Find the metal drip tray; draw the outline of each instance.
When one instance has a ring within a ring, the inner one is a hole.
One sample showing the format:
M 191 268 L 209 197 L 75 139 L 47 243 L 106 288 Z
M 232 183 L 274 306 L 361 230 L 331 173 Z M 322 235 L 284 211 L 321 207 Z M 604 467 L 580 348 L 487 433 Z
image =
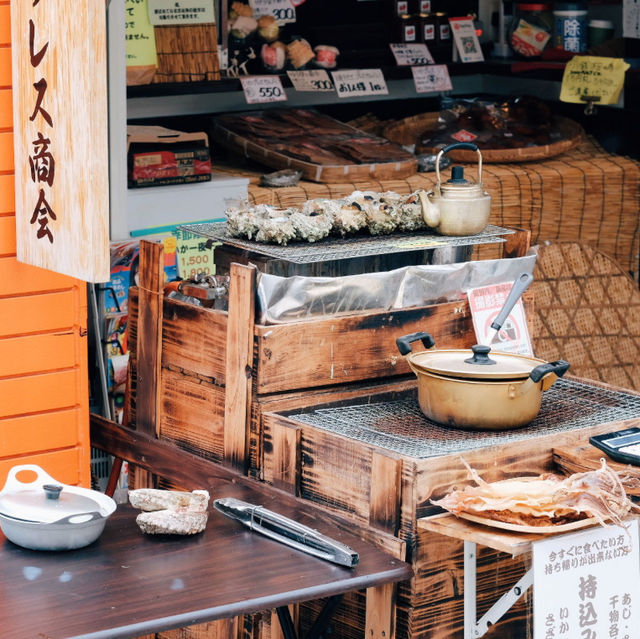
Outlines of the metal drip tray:
M 603 423 L 640 417 L 640 396 L 612 390 L 570 379 L 559 379 L 543 396 L 541 409 L 536 419 L 525 427 L 504 431 L 465 431 L 444 427 L 426 418 L 419 408 L 416 391 L 408 391 L 387 401 L 376 401 L 321 408 L 302 413 L 286 414 L 289 419 L 339 434 L 364 443 L 418 459 L 442 456 L 592 426 Z
M 271 259 L 282 260 L 298 264 L 308 264 L 415 251 L 460 247 L 505 242 L 502 236 L 512 234 L 513 230 L 491 225 L 487 226 L 481 233 L 471 236 L 453 237 L 424 233 L 396 233 L 384 236 L 359 235 L 347 238 L 327 238 L 314 243 L 294 242 L 286 246 L 256 242 L 231 236 L 227 232 L 226 222 L 213 222 L 178 226 L 178 228 L 205 238 L 257 254 Z

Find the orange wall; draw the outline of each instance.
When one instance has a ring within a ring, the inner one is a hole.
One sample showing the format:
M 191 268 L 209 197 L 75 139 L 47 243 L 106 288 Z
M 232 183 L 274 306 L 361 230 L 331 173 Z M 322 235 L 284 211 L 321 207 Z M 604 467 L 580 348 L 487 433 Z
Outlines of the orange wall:
M 25 265 L 16 261 L 15 210 L 14 193 L 11 82 L 10 0 L 0 0 L 0 489 L 4 484 L 7 471 L 16 464 L 35 463 L 43 467 L 51 476 L 65 483 L 89 485 L 90 473 L 88 402 L 87 342 L 86 332 L 87 318 L 86 288 L 83 282 L 42 269 Z

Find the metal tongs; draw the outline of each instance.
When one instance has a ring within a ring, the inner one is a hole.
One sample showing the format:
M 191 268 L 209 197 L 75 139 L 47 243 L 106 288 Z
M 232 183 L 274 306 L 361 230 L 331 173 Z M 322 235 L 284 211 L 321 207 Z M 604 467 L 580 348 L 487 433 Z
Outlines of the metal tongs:
M 259 505 L 246 502 L 233 498 L 220 498 L 213 502 L 214 507 L 226 516 L 237 520 L 250 529 L 298 550 L 343 566 L 352 567 L 359 563 L 359 554 L 351 548 L 306 526 Z

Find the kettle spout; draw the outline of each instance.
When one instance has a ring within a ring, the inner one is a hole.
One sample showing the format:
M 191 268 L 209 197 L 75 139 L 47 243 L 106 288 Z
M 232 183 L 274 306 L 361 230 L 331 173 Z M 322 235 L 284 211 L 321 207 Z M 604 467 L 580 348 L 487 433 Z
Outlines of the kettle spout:
M 422 190 L 418 193 L 421 205 L 423 218 L 428 227 L 436 228 L 440 222 L 440 214 L 439 205 L 433 202 L 432 199 L 434 195 L 433 191 L 426 192 Z

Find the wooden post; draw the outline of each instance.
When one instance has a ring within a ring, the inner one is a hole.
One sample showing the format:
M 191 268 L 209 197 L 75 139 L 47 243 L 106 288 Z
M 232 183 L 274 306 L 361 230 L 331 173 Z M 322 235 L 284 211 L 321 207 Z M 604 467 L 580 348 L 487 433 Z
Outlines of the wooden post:
M 163 267 L 163 248 L 161 244 L 142 240 L 140 244 L 138 321 L 137 334 L 136 429 L 149 435 L 158 437 L 159 432 L 161 377 L 162 329 L 164 272 Z M 138 488 L 152 485 L 152 474 L 136 468 L 134 481 L 134 485 Z
M 400 508 L 402 460 L 388 456 L 375 450 L 372 455 L 371 468 L 369 524 L 373 526 L 384 530 L 394 535 L 397 534 Z
M 226 353 L 224 440 L 224 459 L 235 468 L 245 473 L 247 464 L 249 424 L 250 419 L 252 384 L 253 344 L 255 313 L 255 267 L 232 264 L 230 271 L 230 282 Z
M 530 247 L 531 235 L 531 230 L 515 227 L 508 227 L 516 232 L 505 236 L 505 241 L 503 245 L 502 258 L 508 258 L 520 257 L 525 256 Z
M 299 490 L 300 466 L 301 455 L 300 451 L 301 435 L 301 428 L 278 422 L 274 422 L 271 431 L 273 450 L 273 485 L 298 497 Z
M 395 639 L 395 584 L 386 584 L 384 585 L 370 588 L 366 590 L 365 638 L 369 639 Z

